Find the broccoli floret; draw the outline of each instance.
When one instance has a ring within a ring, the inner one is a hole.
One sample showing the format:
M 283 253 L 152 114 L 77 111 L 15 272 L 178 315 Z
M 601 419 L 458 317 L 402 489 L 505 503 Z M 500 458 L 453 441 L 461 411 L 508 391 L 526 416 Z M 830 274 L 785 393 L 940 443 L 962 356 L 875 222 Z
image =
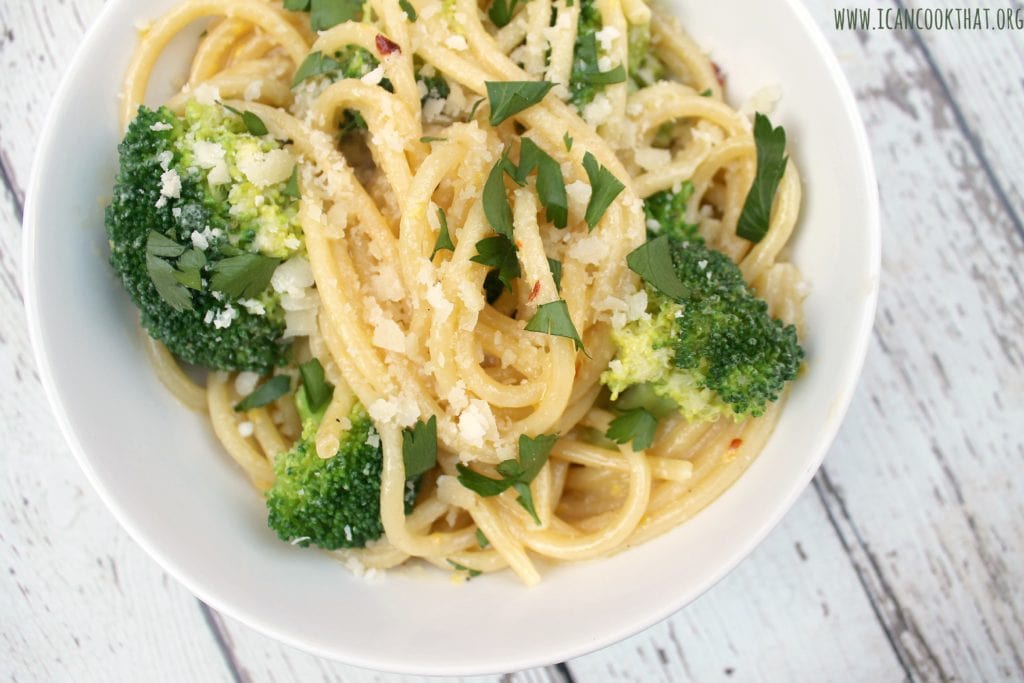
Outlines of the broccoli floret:
M 686 221 L 686 215 L 687 205 L 694 192 L 694 185 L 689 181 L 682 183 L 678 191 L 666 190 L 653 194 L 643 201 L 647 225 L 648 240 L 665 233 L 675 240 L 681 242 L 697 242 L 701 241 L 697 225 Z
M 277 456 L 274 464 L 275 482 L 267 494 L 268 525 L 281 539 L 306 547 L 311 543 L 325 549 L 364 547 L 367 542 L 380 538 L 384 531 L 379 506 L 382 466 L 382 450 L 380 438 L 364 406 L 357 401 L 348 414 L 349 427 L 341 436 L 337 453 L 332 458 L 322 459 L 316 451 L 315 438 L 327 405 L 315 413 L 309 409 L 304 387 L 300 387 L 296 394 L 296 405 L 303 424 L 302 435 L 289 452 Z M 405 513 L 411 512 L 419 488 L 420 478 L 407 482 L 405 497 Z
M 276 457 L 274 466 L 276 479 L 267 495 L 268 525 L 283 539 L 306 547 L 311 543 L 325 549 L 361 547 L 383 535 L 379 506 L 382 459 L 380 439 L 364 407 L 358 401 L 347 416 L 352 426 L 342 434 L 338 451 L 332 458 L 323 459 L 316 453 L 315 438 L 323 414 L 310 414 L 304 407 L 304 389 L 297 392 L 297 403 L 303 416 L 303 434 L 289 452 Z
M 265 371 L 286 361 L 287 346 L 280 341 L 286 324 L 278 296 L 266 283 L 277 262 L 304 252 L 297 200 L 285 193 L 295 162 L 271 137 L 250 135 L 240 117 L 217 105 L 204 105 L 191 100 L 180 118 L 164 107 L 154 111 L 142 106 L 120 145 L 120 168 L 106 213 L 106 227 L 111 249 L 111 263 L 141 313 L 141 323 L 153 338 L 163 342 L 176 356 L 190 363 L 221 369 Z M 242 297 L 213 289 L 219 261 L 234 257 L 236 266 L 242 262 L 263 274 L 250 281 L 248 269 L 233 272 L 235 283 L 249 283 Z
M 786 381 L 794 379 L 804 356 L 793 325 L 786 325 L 770 316 L 766 302 L 758 298 L 746 284 L 738 267 L 728 257 L 698 242 L 669 239 L 677 275 L 690 294 L 681 302 L 667 297 L 648 286 L 648 317 L 630 322 L 612 333 L 618 353 L 600 379 L 611 391 L 613 401 L 618 398 L 627 406 L 649 405 L 654 413 L 664 412 L 656 398 L 669 398 L 689 421 L 714 420 L 725 414 L 737 420 L 762 414 L 767 404 L 777 399 Z

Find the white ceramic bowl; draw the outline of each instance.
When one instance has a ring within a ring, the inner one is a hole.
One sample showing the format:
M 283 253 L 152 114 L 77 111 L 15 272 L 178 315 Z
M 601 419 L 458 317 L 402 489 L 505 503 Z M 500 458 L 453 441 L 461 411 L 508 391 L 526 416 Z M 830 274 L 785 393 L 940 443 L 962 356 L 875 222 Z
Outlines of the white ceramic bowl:
M 805 181 L 805 206 L 791 254 L 812 288 L 806 303 L 808 370 L 796 384 L 770 444 L 739 482 L 699 515 L 667 535 L 606 560 L 551 569 L 537 588 L 527 589 L 505 573 L 454 587 L 444 572 L 403 573 L 372 584 L 355 578 L 324 554 L 283 544 L 266 527 L 263 503 L 216 443 L 205 420 L 180 407 L 157 381 L 142 352 L 133 309 L 108 265 L 101 206 L 109 195 L 116 163 L 118 93 L 123 72 L 136 41 L 136 21 L 155 18 L 175 0 L 114 0 L 108 3 L 82 44 L 56 96 L 35 160 L 25 215 L 25 274 L 30 327 L 43 382 L 64 434 L 93 485 L 125 528 L 161 565 L 207 603 L 262 632 L 316 654 L 379 670 L 452 675 L 515 670 L 578 656 L 638 632 L 692 601 L 734 567 L 774 526 L 812 477 L 838 428 L 855 386 L 869 336 L 878 286 L 879 234 L 876 185 L 865 135 L 851 93 L 823 38 L 797 0 L 722 0 L 712 3 L 674 1 L 686 26 L 724 68 L 732 101 L 738 102 L 765 84 L 780 84 L 785 95 L 772 120 L 784 125 Z

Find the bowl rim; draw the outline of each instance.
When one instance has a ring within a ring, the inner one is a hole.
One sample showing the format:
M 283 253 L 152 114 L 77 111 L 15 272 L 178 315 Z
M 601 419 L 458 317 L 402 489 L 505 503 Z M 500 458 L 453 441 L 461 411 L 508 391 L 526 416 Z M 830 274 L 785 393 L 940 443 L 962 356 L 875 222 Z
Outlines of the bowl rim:
M 43 160 L 51 153 L 57 114 L 87 54 L 104 36 L 106 25 L 128 0 L 106 3 L 86 31 L 72 57 L 48 108 L 32 163 L 23 216 L 22 275 L 29 336 L 43 389 L 65 441 L 93 489 L 123 529 L 156 563 L 203 603 L 272 639 L 314 655 L 358 667 L 401 674 L 451 675 L 455 676 L 503 673 L 506 669 L 451 664 L 411 667 L 396 659 L 384 660 L 320 646 L 293 635 L 259 616 L 248 607 L 221 599 L 203 580 L 188 573 L 137 525 L 98 475 L 73 428 L 59 390 L 50 361 L 44 350 L 36 277 L 35 254 Z M 594 652 L 647 629 L 672 615 L 712 588 L 756 548 L 790 510 L 818 470 L 847 413 L 862 373 L 877 310 L 881 260 L 881 225 L 879 191 L 867 133 L 850 86 L 835 55 L 807 8 L 798 0 L 780 0 L 788 6 L 815 50 L 821 57 L 837 91 L 858 156 L 860 177 L 865 181 L 865 224 L 866 277 L 871 286 L 856 324 L 857 335 L 848 369 L 850 380 L 843 383 L 834 401 L 835 417 L 818 435 L 813 444 L 814 457 L 809 459 L 801 477 L 792 480 L 784 496 L 780 497 L 772 510 L 708 579 L 687 590 L 675 593 L 661 608 L 592 639 L 559 651 L 557 660 L 549 654 L 525 655 L 516 658 L 517 670 L 548 665 Z

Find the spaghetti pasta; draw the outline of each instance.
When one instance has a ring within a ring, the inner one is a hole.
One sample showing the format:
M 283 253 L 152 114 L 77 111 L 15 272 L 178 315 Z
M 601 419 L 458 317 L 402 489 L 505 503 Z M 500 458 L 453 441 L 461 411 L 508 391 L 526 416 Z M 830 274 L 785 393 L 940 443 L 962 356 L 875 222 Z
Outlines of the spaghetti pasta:
M 336 390 L 314 441 L 321 458 L 336 451 L 343 420 L 356 400 L 368 409 L 383 448 L 379 511 L 385 535 L 365 547 L 335 551 L 346 562 L 369 568 L 391 568 L 411 558 L 483 572 L 510 569 L 529 585 L 541 579 L 536 560 L 575 561 L 611 554 L 664 532 L 702 509 L 742 474 L 771 433 L 781 408 L 774 403 L 761 416 L 740 421 L 690 422 L 677 412 L 660 420 L 652 445 L 642 450 L 595 440 L 613 418 L 600 378 L 617 352 L 611 336 L 643 284 L 627 266 L 627 256 L 648 239 L 643 199 L 689 181 L 694 185 L 684 211 L 708 244 L 733 259 L 776 317 L 801 327 L 799 272 L 779 257 L 798 220 L 801 189 L 797 168 L 789 162 L 776 196 L 766 236 L 754 246 L 735 231 L 758 165 L 750 120 L 726 103 L 712 64 L 671 17 L 639 0 L 530 0 L 500 27 L 472 0 L 410 0 L 411 15 L 394 0 L 368 0 L 360 17 L 314 34 L 305 16 L 268 0 L 185 0 L 143 32 L 125 80 L 120 122 L 127 128 L 144 100 L 153 67 L 172 38 L 194 21 L 211 20 L 194 53 L 186 85 L 167 105 L 179 113 L 201 88 L 213 89 L 229 107 L 254 113 L 298 161 L 299 222 L 319 301 L 317 325 L 295 344 L 320 361 Z M 190 380 L 166 350 L 152 342 L 153 364 L 166 386 L 191 407 L 206 410 L 225 449 L 261 491 L 274 484 L 273 460 L 295 440 L 299 427 L 290 396 L 244 413 L 231 408 L 241 397 L 234 376 L 211 371 L 203 388 Z M 532 186 L 515 187 L 509 194 L 520 287 L 494 302 L 487 299 L 488 267 L 476 261 L 478 243 L 495 234 L 483 198 L 494 164 L 528 138 L 558 164 L 566 186 L 568 226 L 557 230 Z M 545 434 L 561 436 L 530 486 L 537 519 L 517 501 L 515 489 L 485 498 L 459 483 L 459 465 L 472 465 L 487 473 L 516 454 L 516 438 Z M 655 60 L 664 73 L 606 82 L 585 104 L 573 103 L 570 83 L 577 72 L 584 14 L 599 11 L 599 76 L 640 69 L 639 59 Z M 430 416 L 437 417 L 438 465 L 424 480 L 415 507 L 408 515 L 402 429 Z M 380 67 L 361 79 L 312 79 L 293 88 L 296 70 L 314 53 L 335 54 L 355 46 L 372 54 Z M 538 81 L 556 84 L 548 96 L 497 125 L 487 123 L 487 83 Z M 623 185 L 592 230 L 584 218 L 594 183 L 588 155 Z M 584 351 L 570 338 L 525 329 L 543 305 L 563 301 Z M 355 112 L 367 129 L 355 144 L 337 140 L 338 123 Z M 424 75 L 441 74 L 448 92 L 444 98 L 425 96 Z M 637 30 L 650 36 L 650 48 L 638 57 L 629 42 Z M 436 250 L 442 219 L 450 227 L 453 249 Z

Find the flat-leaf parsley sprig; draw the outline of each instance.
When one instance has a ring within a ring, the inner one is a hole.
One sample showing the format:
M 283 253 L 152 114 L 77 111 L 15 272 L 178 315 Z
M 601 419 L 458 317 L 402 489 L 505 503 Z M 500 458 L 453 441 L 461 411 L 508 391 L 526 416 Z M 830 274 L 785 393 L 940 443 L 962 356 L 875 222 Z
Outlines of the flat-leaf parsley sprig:
M 484 497 L 495 497 L 512 487 L 518 494 L 517 501 L 531 516 L 539 526 L 541 522 L 534 505 L 530 484 L 544 466 L 559 435 L 542 435 L 532 438 L 522 434 L 519 439 L 519 458 L 504 460 L 497 465 L 496 469 L 501 478 L 497 479 L 483 475 L 462 464 L 457 465 L 458 481 L 465 487 Z
M 746 199 L 737 225 L 736 234 L 755 243 L 760 241 L 766 234 L 769 227 L 771 211 L 778 186 L 785 171 L 788 159 L 785 154 L 786 140 L 785 130 L 781 126 L 773 128 L 769 118 L 758 112 L 755 116 L 753 131 L 756 148 L 756 166 L 755 178 Z

